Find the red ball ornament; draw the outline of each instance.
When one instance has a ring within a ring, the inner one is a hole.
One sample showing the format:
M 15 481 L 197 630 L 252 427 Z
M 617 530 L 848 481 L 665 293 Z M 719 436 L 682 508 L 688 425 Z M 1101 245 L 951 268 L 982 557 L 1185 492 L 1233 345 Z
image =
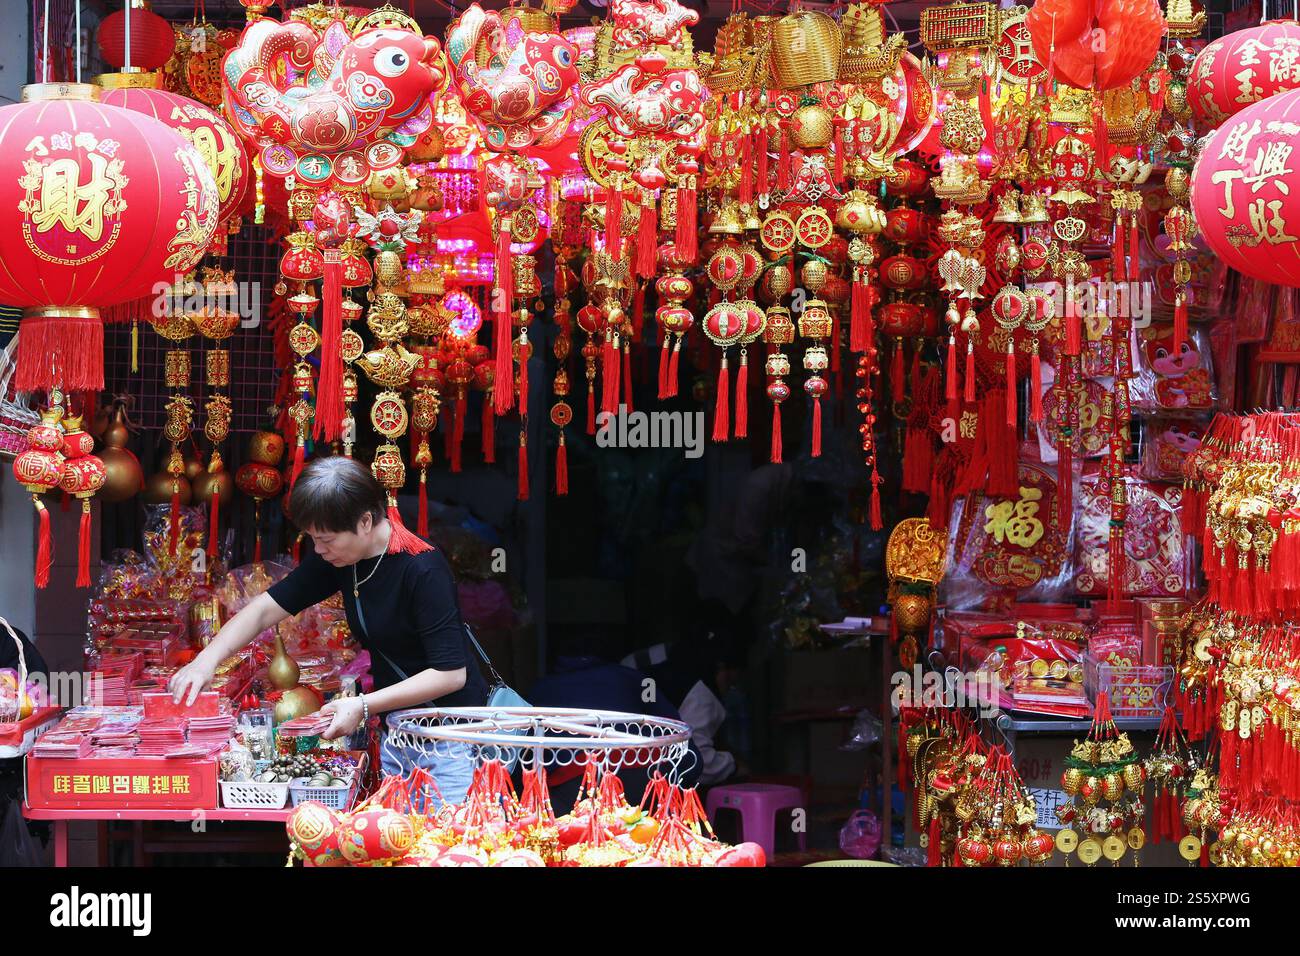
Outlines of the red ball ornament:
M 218 225 L 219 208 L 215 183 L 200 153 L 178 133 L 152 117 L 98 102 L 100 88 L 87 84 L 36 84 L 24 88 L 22 103 L 0 107 L 0 206 L 17 214 L 0 233 L 0 300 L 26 309 L 20 332 L 15 387 L 26 392 L 61 386 L 71 392 L 103 389 L 103 330 L 98 308 L 154 295 L 155 286 L 187 272 L 203 257 Z
M 104 18 L 98 31 L 98 43 L 104 61 L 119 69 L 129 66 L 151 71 L 162 68 L 172 57 L 176 40 L 171 26 L 167 20 L 150 9 L 148 0 L 128 0 L 130 10 L 118 10 Z M 128 16 L 130 41 L 129 56 L 127 48 Z
M 1279 285 L 1300 286 L 1300 166 L 1288 161 L 1295 141 L 1286 128 L 1300 121 L 1300 89 L 1276 95 L 1242 110 L 1210 135 L 1192 173 L 1191 204 L 1197 226 L 1208 248 L 1232 268 L 1248 276 Z
M 414 842 L 415 836 L 410 820 L 407 816 L 385 807 L 373 807 L 355 813 L 343 821 L 339 829 L 339 846 L 346 860 L 355 865 L 395 859 L 405 855 Z
M 1221 37 L 1204 47 L 1193 62 L 1185 96 L 1198 126 L 1202 130 L 1211 129 L 1245 108 L 1274 95 L 1300 86 L 1300 75 L 1293 66 L 1295 53 L 1300 44 L 1300 24 L 1293 20 L 1279 20 L 1265 23 Z
M 277 466 L 254 461 L 245 463 L 236 471 L 235 478 L 236 485 L 241 492 L 250 497 L 263 500 L 275 497 L 283 487 L 283 477 Z

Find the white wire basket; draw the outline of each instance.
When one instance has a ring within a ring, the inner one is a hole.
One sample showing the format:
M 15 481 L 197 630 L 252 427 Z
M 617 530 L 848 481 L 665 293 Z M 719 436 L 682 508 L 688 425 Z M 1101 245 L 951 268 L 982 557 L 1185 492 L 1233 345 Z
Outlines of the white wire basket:
M 284 808 L 289 798 L 290 782 L 276 783 L 249 781 L 229 781 L 221 780 L 220 784 L 222 805 L 229 809 L 279 809 Z
M 333 810 L 344 811 L 350 808 L 359 789 L 360 783 L 364 779 L 368 755 L 363 753 L 350 775 L 343 778 L 349 782 L 346 787 L 308 787 L 309 777 L 294 778 L 289 784 L 289 793 L 292 807 L 296 807 L 305 802 L 312 801 L 318 802 Z
M 508 766 L 552 770 L 594 764 L 607 773 L 631 768 L 660 772 L 674 782 L 692 769 L 695 758 L 689 747 L 690 727 L 683 722 L 655 716 L 600 710 L 565 708 L 421 708 L 391 713 L 387 719 L 388 731 L 382 746 L 387 750 L 412 751 L 440 759 L 498 760 Z

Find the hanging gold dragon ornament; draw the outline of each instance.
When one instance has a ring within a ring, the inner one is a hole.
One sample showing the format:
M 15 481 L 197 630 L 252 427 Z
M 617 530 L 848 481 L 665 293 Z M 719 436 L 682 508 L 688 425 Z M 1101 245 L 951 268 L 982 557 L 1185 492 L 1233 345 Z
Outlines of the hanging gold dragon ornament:
M 479 125 L 484 146 L 495 155 L 485 162 L 487 182 L 485 197 L 492 211 L 495 242 L 495 266 L 492 397 L 495 413 L 500 417 L 513 408 L 518 394 L 520 418 L 518 497 L 528 498 L 526 437 L 528 388 L 527 367 L 531 351 L 526 332 L 532 314 L 526 304 L 516 312 L 515 299 L 536 283 L 523 260 L 517 277 L 511 243 L 533 243 L 540 231 L 539 189 L 543 185 L 538 167 L 530 152 L 555 145 L 567 132 L 577 101 L 579 85 L 578 47 L 556 30 L 553 16 L 541 10 L 517 8 L 502 13 L 484 10 L 475 2 L 450 24 L 446 38 L 447 57 L 451 67 L 451 81 L 463 100 L 467 114 Z M 514 340 L 513 325 L 520 328 L 518 340 Z M 520 363 L 519 377 L 514 372 L 514 363 Z
M 684 274 L 697 260 L 697 198 L 708 92 L 697 69 L 689 27 L 698 23 L 700 15 L 672 0 L 612 0 L 608 17 L 597 30 L 591 76 L 580 96 L 596 117 L 582 134 L 579 155 L 588 178 L 603 195 L 603 202 L 589 208 L 590 218 L 604 225 L 600 232 L 605 294 L 598 304 L 603 315 L 591 333 L 600 338 L 601 410 L 614 414 L 621 400 L 632 407 L 631 343 L 641 337 L 646 292 L 663 265 L 672 279 L 662 290 L 656 318 L 663 332 L 658 396 L 676 395 L 677 385 L 669 349 L 673 335 L 679 340 L 694 323 L 693 315 L 678 302 L 693 291 Z

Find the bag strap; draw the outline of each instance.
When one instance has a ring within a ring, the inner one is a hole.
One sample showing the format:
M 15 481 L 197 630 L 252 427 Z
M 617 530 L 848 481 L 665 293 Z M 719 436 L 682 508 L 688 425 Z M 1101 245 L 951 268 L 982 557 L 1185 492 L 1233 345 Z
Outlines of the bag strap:
M 505 683 L 495 668 L 490 658 L 480 643 L 467 623 L 462 622 L 466 633 L 471 642 L 484 663 L 490 675 L 492 686 L 505 686 Z
M 491 678 L 491 686 L 505 686 L 505 683 L 496 670 L 491 660 L 473 633 L 468 624 L 463 624 L 466 634 L 485 665 Z M 384 652 L 377 647 L 373 650 L 379 654 L 402 680 L 408 679 L 408 675 Z

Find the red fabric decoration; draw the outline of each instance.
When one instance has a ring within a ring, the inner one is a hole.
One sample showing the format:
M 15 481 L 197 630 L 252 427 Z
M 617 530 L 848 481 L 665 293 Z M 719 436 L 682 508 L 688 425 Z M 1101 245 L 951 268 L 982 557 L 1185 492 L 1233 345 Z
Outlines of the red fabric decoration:
M 814 404 L 812 420 L 812 457 L 820 457 L 822 450 L 822 414 L 820 397 L 814 398 Z
M 493 410 L 491 396 L 486 394 L 482 403 L 481 422 L 481 446 L 484 462 L 490 464 L 495 463 L 495 417 Z
M 653 278 L 656 273 L 658 223 L 654 194 L 647 191 L 644 195 L 640 210 L 637 239 L 636 274 L 644 278 Z
M 634 411 L 632 390 L 633 384 L 630 350 L 629 342 L 624 342 L 622 346 L 622 375 L 624 402 L 629 414 Z
M 567 495 L 569 489 L 568 482 L 567 449 L 563 430 L 561 429 L 556 458 L 556 495 Z
M 526 333 L 521 333 L 518 352 L 519 364 L 518 386 L 519 392 L 518 404 L 520 416 L 526 418 L 528 414 L 528 347 Z
M 427 469 L 421 469 L 419 478 L 417 522 L 417 534 L 421 537 L 429 537 L 428 524 Z
M 1042 360 L 1040 355 L 1035 351 L 1031 359 L 1031 422 L 1040 423 L 1044 421 L 1044 413 L 1042 401 Z
M 783 463 L 783 452 L 782 429 L 781 407 L 779 403 L 774 403 L 771 431 L 770 463 Z
M 78 545 L 78 568 L 75 586 L 79 588 L 90 586 L 90 570 L 91 536 L 92 524 L 90 499 L 83 499 L 79 530 Z M 218 499 L 214 496 L 214 502 Z
M 503 416 L 514 404 L 514 382 L 512 348 L 512 324 L 511 313 L 514 294 L 510 244 L 510 228 L 508 222 L 498 221 L 495 270 L 496 278 L 494 321 L 494 337 L 495 359 L 493 392 L 495 413 Z
M 179 481 L 173 479 L 173 491 L 170 504 L 169 521 L 169 555 L 175 556 L 178 551 L 180 524 L 180 500 Z
M 321 363 L 313 430 L 313 436 L 331 443 L 341 436 L 345 405 L 343 397 L 343 361 L 341 351 L 341 339 L 343 327 L 342 310 L 342 254 L 336 249 L 327 249 L 324 253 L 324 277 L 322 297 L 322 326 L 320 346 Z
M 661 401 L 669 397 L 668 390 L 668 374 L 671 357 L 670 342 L 671 334 L 665 333 L 662 347 L 660 351 L 658 367 L 658 382 L 657 397 Z
M 734 435 L 738 438 L 748 438 L 748 363 L 746 350 L 742 349 L 740 355 L 740 362 L 736 377 L 735 422 Z
M 722 356 L 716 386 L 715 411 L 712 438 L 714 442 L 727 442 L 730 425 L 730 376 L 727 355 L 724 349 Z
M 395 496 L 390 492 L 388 496 L 387 516 L 390 524 L 390 540 L 387 549 L 388 553 L 404 552 L 410 554 L 416 554 L 432 550 L 432 546 L 410 532 L 403 523 Z
M 521 427 L 518 451 L 518 500 L 523 501 L 528 500 L 530 491 L 526 439 L 526 435 Z
M 588 435 L 594 435 L 596 431 L 595 390 L 594 383 L 589 383 L 587 399 L 587 407 L 586 430 Z
M 946 368 L 946 375 L 945 398 L 951 402 L 956 401 L 958 395 L 957 372 L 957 360 L 955 335 L 950 335 L 948 343 L 948 350 Z
M 975 384 L 975 365 L 973 340 L 968 338 L 967 346 L 964 385 L 964 399 L 966 403 L 972 403 L 976 401 Z
M 902 340 L 898 339 L 895 344 L 891 360 L 890 375 L 891 392 L 894 403 L 898 404 L 904 401 L 906 393 L 904 347 Z
M 1016 359 L 1013 344 L 1009 342 L 1006 360 L 1006 422 L 1008 427 L 1014 430 L 1017 426 L 1017 399 L 1016 376 Z
M 681 349 L 681 338 L 679 335 L 675 342 L 670 362 L 668 376 L 668 397 L 676 397 L 679 392 L 679 357 Z
M 214 487 L 211 499 L 208 528 L 207 556 L 214 559 L 218 554 L 219 532 L 219 495 Z M 83 515 L 83 522 L 88 522 L 88 513 Z

